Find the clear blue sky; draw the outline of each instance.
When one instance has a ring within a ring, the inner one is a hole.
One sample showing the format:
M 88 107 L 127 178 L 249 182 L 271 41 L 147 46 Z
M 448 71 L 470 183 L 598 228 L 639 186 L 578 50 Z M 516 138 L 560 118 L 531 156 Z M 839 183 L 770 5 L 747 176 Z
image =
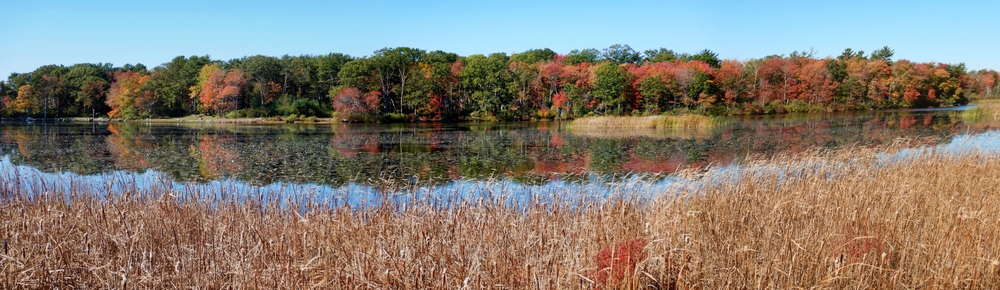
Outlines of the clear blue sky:
M 0 79 L 14 72 L 28 72 L 45 64 L 106 63 L 117 65 L 142 63 L 151 68 L 180 55 L 209 55 L 214 59 L 228 59 L 257 54 L 276 56 L 341 52 L 356 56 L 368 55 L 383 47 L 409 46 L 427 50 L 443 50 L 463 55 L 498 52 L 514 52 L 546 47 L 564 54 L 575 48 L 604 48 L 616 43 L 627 44 L 639 51 L 661 47 L 692 53 L 708 47 L 726 59 L 745 59 L 815 49 L 819 56 L 838 55 L 845 47 L 870 52 L 887 44 L 896 51 L 895 59 L 952 63 L 965 62 L 970 69 L 1000 68 L 1000 35 L 995 16 L 1000 10 L 1000 1 L 823 1 L 584 1 L 279 1 L 168 1 L 4 1 L 0 18 Z

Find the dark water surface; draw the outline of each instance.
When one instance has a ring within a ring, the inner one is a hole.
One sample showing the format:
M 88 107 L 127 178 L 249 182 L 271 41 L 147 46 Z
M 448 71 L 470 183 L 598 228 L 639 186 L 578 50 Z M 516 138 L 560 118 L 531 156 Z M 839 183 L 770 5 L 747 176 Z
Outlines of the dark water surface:
M 207 183 L 220 180 L 255 186 L 278 184 L 314 184 L 334 189 L 355 184 L 378 186 L 387 184 L 448 186 L 456 181 L 469 182 L 495 180 L 526 186 L 564 185 L 606 177 L 665 176 L 678 170 L 727 166 L 753 155 L 760 156 L 853 146 L 877 146 L 905 138 L 908 146 L 951 144 L 955 138 L 995 130 L 996 124 L 964 121 L 959 110 L 921 110 L 772 116 L 734 118 L 722 127 L 700 130 L 571 130 L 560 122 L 512 123 L 413 124 L 253 125 L 115 123 L 0 123 L 0 154 L 8 169 L 14 166 L 50 173 L 101 176 L 114 172 L 137 175 L 154 174 L 175 182 Z

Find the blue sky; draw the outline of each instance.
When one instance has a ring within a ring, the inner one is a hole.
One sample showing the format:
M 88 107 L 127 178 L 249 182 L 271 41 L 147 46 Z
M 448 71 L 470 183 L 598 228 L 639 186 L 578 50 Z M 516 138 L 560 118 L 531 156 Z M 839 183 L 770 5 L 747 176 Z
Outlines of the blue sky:
M 409 46 L 427 50 L 443 50 L 463 55 L 498 52 L 514 52 L 546 47 L 561 53 L 583 48 L 604 48 L 616 43 L 627 44 L 637 50 L 665 47 L 680 52 L 696 52 L 707 47 L 727 59 L 746 59 L 813 49 L 821 56 L 838 55 L 847 47 L 868 52 L 886 45 L 896 50 L 895 59 L 952 63 L 965 62 L 970 69 L 991 68 L 1000 70 L 1000 39 L 994 14 L 1000 11 L 1000 1 L 827 1 L 519 1 L 333 1 L 200 1 L 4 1 L 0 18 L 0 79 L 14 72 L 28 72 L 45 64 L 110 63 L 117 65 L 140 63 L 153 67 L 180 55 L 209 55 L 214 59 L 228 59 L 257 54 L 276 56 L 341 52 L 356 56 L 368 55 L 383 47 Z

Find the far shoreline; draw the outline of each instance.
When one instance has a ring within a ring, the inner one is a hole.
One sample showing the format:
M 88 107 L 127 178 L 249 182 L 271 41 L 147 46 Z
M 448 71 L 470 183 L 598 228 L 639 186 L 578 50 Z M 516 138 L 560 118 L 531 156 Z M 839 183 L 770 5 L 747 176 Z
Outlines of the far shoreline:
M 430 123 L 434 122 L 455 123 L 501 123 L 505 121 L 462 120 L 458 121 L 424 120 L 417 120 L 397 122 L 351 122 L 344 119 L 310 117 L 289 119 L 281 116 L 249 118 L 225 118 L 210 116 L 189 115 L 181 117 L 161 118 L 126 119 L 102 117 L 62 117 L 58 118 L 8 117 L 0 118 L 0 123 L 117 123 L 190 124 L 254 124 L 265 125 L 298 124 L 328 125 L 342 123 L 377 124 L 404 123 Z M 699 120 L 689 120 L 662 127 L 692 127 L 689 122 L 696 121 L 694 127 L 714 127 L 720 125 L 721 119 L 733 117 L 748 117 L 800 115 L 802 113 L 775 113 L 773 114 L 755 114 L 722 116 L 695 114 L 671 114 L 640 116 L 585 116 L 572 119 L 536 119 L 512 122 L 571 122 L 599 118 L 610 118 L 629 123 L 638 120 L 644 120 L 700 116 Z M 977 100 L 966 105 L 943 107 L 870 110 L 850 110 L 841 112 L 912 112 L 935 111 L 963 111 L 1000 102 L 995 100 Z M 644 124 L 639 126 L 619 124 L 611 126 L 577 126 L 582 127 L 617 129 L 640 128 L 648 127 Z

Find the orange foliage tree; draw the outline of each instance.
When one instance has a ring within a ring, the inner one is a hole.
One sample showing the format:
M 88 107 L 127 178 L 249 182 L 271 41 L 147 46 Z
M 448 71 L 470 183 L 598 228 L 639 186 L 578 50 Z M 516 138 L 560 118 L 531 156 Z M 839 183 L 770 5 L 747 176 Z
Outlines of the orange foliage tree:
M 235 110 L 239 108 L 239 103 L 242 91 L 248 82 L 240 69 L 223 70 L 219 69 L 211 72 L 202 87 L 199 94 L 199 99 L 203 108 L 210 111 L 214 111 L 220 115 L 225 112 Z
M 33 86 L 29 85 L 23 85 L 18 88 L 17 95 L 13 106 L 14 110 L 24 113 L 29 113 L 32 109 L 37 108 L 37 104 L 34 100 Z
M 113 118 L 138 118 L 143 112 L 138 111 L 135 105 L 138 98 L 142 97 L 143 91 L 143 84 L 150 79 L 150 75 L 144 75 L 131 71 L 117 72 L 113 74 L 114 81 L 111 85 L 107 98 L 106 103 L 112 110 L 107 114 Z

